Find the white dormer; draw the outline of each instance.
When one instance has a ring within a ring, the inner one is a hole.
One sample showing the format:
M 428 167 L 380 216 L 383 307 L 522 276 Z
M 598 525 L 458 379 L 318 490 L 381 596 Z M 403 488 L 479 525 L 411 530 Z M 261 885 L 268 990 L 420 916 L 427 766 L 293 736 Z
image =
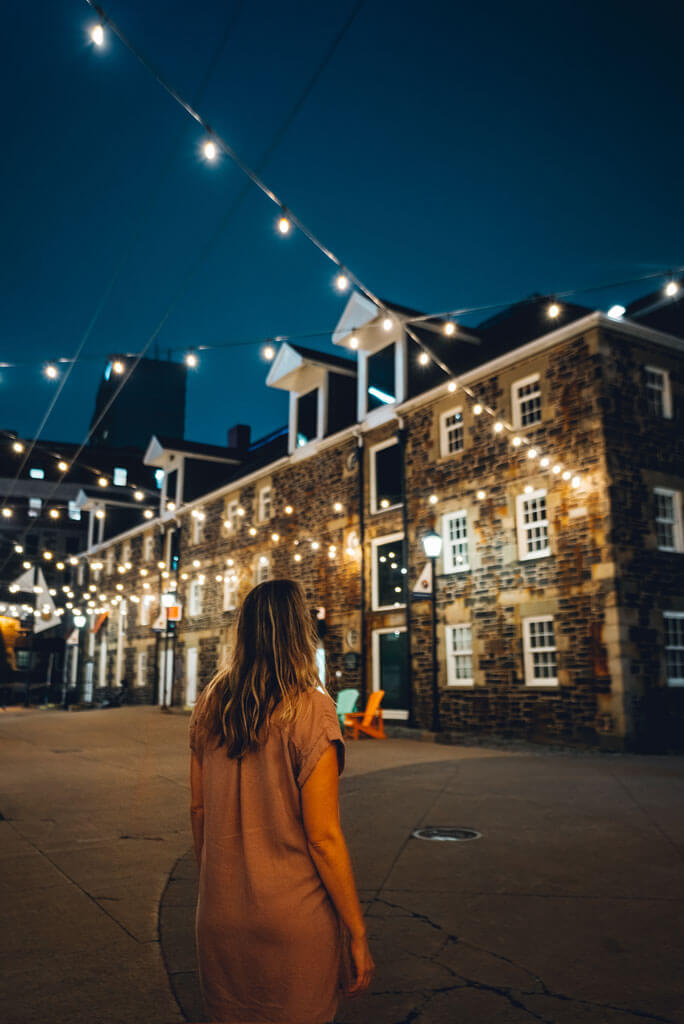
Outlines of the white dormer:
M 388 312 L 384 312 L 359 292 L 353 292 L 333 334 L 333 342 L 358 355 L 357 402 L 357 417 L 359 421 L 365 420 L 371 425 L 378 425 L 390 417 L 392 407 L 402 402 L 407 397 L 407 339 L 402 316 L 390 307 Z
M 345 360 L 283 342 L 270 369 L 266 382 L 268 386 L 288 391 L 290 396 L 289 409 L 289 429 L 288 450 L 290 454 L 301 451 L 308 453 L 315 450 L 316 442 L 326 436 L 328 424 L 329 377 L 331 373 L 353 378 L 356 374 L 353 365 L 345 365 Z
M 143 459 L 143 464 L 155 467 L 163 473 L 161 487 L 160 505 L 162 517 L 167 517 L 173 510 L 167 511 L 168 502 L 174 503 L 176 510 L 184 503 L 185 460 L 239 465 L 239 460 L 225 454 L 225 450 L 217 446 L 152 435 Z

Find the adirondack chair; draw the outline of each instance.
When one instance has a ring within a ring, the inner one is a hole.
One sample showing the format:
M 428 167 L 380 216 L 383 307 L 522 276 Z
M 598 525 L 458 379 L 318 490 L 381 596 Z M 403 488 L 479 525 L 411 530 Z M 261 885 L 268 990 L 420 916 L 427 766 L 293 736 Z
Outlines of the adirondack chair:
M 372 692 L 368 700 L 365 711 L 345 714 L 345 737 L 358 739 L 360 732 L 374 738 L 386 738 L 380 706 L 385 690 L 378 690 Z M 351 737 L 348 736 L 351 729 Z
M 359 689 L 347 688 L 339 691 L 336 703 L 336 710 L 342 732 L 344 735 L 345 721 L 345 715 L 354 711 L 357 706 L 359 695 Z

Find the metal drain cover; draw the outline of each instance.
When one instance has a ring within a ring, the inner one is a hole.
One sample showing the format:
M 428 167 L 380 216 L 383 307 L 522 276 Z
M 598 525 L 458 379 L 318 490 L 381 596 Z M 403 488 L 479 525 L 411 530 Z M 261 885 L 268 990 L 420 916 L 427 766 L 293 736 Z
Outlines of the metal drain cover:
M 420 839 L 436 841 L 466 841 L 480 838 L 482 834 L 472 829 L 452 826 L 427 826 L 413 831 L 412 836 Z

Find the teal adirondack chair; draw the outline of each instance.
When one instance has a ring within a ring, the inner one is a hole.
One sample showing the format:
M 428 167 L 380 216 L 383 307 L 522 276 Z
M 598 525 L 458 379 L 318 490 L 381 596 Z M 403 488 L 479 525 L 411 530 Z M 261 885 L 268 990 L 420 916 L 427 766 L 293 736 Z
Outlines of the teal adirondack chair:
M 336 706 L 336 710 L 343 736 L 345 727 L 345 715 L 354 711 L 356 708 L 359 696 L 359 689 L 348 688 L 340 690 L 337 696 Z

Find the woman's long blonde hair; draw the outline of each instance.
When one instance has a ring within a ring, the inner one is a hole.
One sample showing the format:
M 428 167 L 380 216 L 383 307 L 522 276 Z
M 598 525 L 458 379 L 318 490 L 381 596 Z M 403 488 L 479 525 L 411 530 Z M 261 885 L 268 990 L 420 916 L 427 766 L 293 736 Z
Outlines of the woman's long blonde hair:
M 258 747 L 257 734 L 276 706 L 282 701 L 283 722 L 291 721 L 296 716 L 299 695 L 319 684 L 315 653 L 317 641 L 313 619 L 300 584 L 290 579 L 274 579 L 258 585 L 247 594 L 239 614 L 235 646 L 230 664 L 216 672 L 199 697 L 196 719 L 197 727 L 206 739 L 216 739 L 219 747 L 225 744 L 228 758 L 239 758 Z

